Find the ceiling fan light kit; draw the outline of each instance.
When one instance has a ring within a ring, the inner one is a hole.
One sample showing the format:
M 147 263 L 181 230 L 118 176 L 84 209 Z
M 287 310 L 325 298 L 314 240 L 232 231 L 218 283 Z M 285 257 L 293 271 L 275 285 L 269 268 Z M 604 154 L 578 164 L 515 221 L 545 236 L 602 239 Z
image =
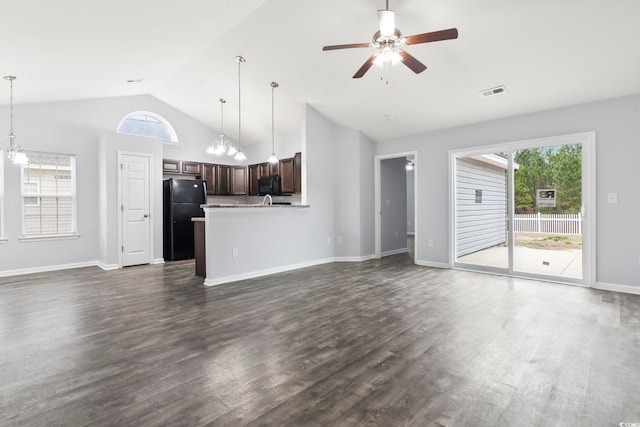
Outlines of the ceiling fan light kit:
M 404 47 L 409 45 L 426 43 L 445 40 L 454 39 L 458 38 L 458 32 L 456 28 L 419 34 L 407 37 L 403 37 L 401 33 L 395 26 L 395 12 L 389 9 L 387 0 L 386 3 L 386 9 L 378 11 L 379 30 L 375 32 L 371 43 L 360 43 L 337 45 L 323 46 L 324 51 L 343 49 L 373 47 L 378 51 L 370 56 L 358 71 L 354 74 L 353 78 L 361 78 L 371 67 L 374 64 L 381 66 L 388 63 L 394 65 L 400 62 L 404 64 L 415 73 L 418 74 L 428 68 L 416 58 L 407 52 Z

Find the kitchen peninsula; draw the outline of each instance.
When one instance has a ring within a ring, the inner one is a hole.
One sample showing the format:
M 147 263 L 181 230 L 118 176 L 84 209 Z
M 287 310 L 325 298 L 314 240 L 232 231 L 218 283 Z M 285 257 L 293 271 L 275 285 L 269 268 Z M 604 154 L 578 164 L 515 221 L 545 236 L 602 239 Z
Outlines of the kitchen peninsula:
M 308 228 L 310 205 L 246 204 L 207 204 L 202 206 L 205 213 L 206 278 L 203 284 L 210 286 L 271 274 L 305 266 L 302 259 L 298 259 L 300 253 L 304 253 L 299 246 L 304 245 L 306 241 L 298 237 L 305 235 L 304 231 Z

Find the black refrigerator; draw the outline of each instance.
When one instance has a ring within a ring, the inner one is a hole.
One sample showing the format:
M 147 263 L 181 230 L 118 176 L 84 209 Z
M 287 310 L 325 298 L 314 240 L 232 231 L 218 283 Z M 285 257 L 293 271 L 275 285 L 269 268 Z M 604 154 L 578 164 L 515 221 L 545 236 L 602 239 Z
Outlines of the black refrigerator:
M 201 205 L 206 204 L 206 183 L 202 180 L 176 179 L 171 178 L 163 181 L 163 201 L 164 229 L 163 233 L 164 255 L 164 260 L 181 260 L 194 258 L 194 226 L 191 220 L 194 217 L 204 217 L 204 212 Z

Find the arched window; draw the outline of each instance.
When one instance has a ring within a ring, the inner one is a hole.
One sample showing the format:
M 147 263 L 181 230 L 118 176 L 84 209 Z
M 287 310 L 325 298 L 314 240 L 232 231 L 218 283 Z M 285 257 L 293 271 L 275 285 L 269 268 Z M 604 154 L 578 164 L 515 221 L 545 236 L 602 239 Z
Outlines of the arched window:
M 178 143 L 176 132 L 166 119 L 154 113 L 143 111 L 137 111 L 129 114 L 122 119 L 117 129 L 118 133 L 158 138 L 168 142 Z

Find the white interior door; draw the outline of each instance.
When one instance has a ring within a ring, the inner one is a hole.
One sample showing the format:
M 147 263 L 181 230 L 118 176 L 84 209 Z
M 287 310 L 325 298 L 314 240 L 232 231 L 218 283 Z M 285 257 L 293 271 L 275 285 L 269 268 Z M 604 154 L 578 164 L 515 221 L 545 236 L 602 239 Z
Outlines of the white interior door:
M 151 263 L 151 244 L 150 240 L 151 234 L 150 207 L 150 161 L 149 157 L 142 155 L 121 154 L 121 198 L 122 226 L 122 266 L 145 264 Z

